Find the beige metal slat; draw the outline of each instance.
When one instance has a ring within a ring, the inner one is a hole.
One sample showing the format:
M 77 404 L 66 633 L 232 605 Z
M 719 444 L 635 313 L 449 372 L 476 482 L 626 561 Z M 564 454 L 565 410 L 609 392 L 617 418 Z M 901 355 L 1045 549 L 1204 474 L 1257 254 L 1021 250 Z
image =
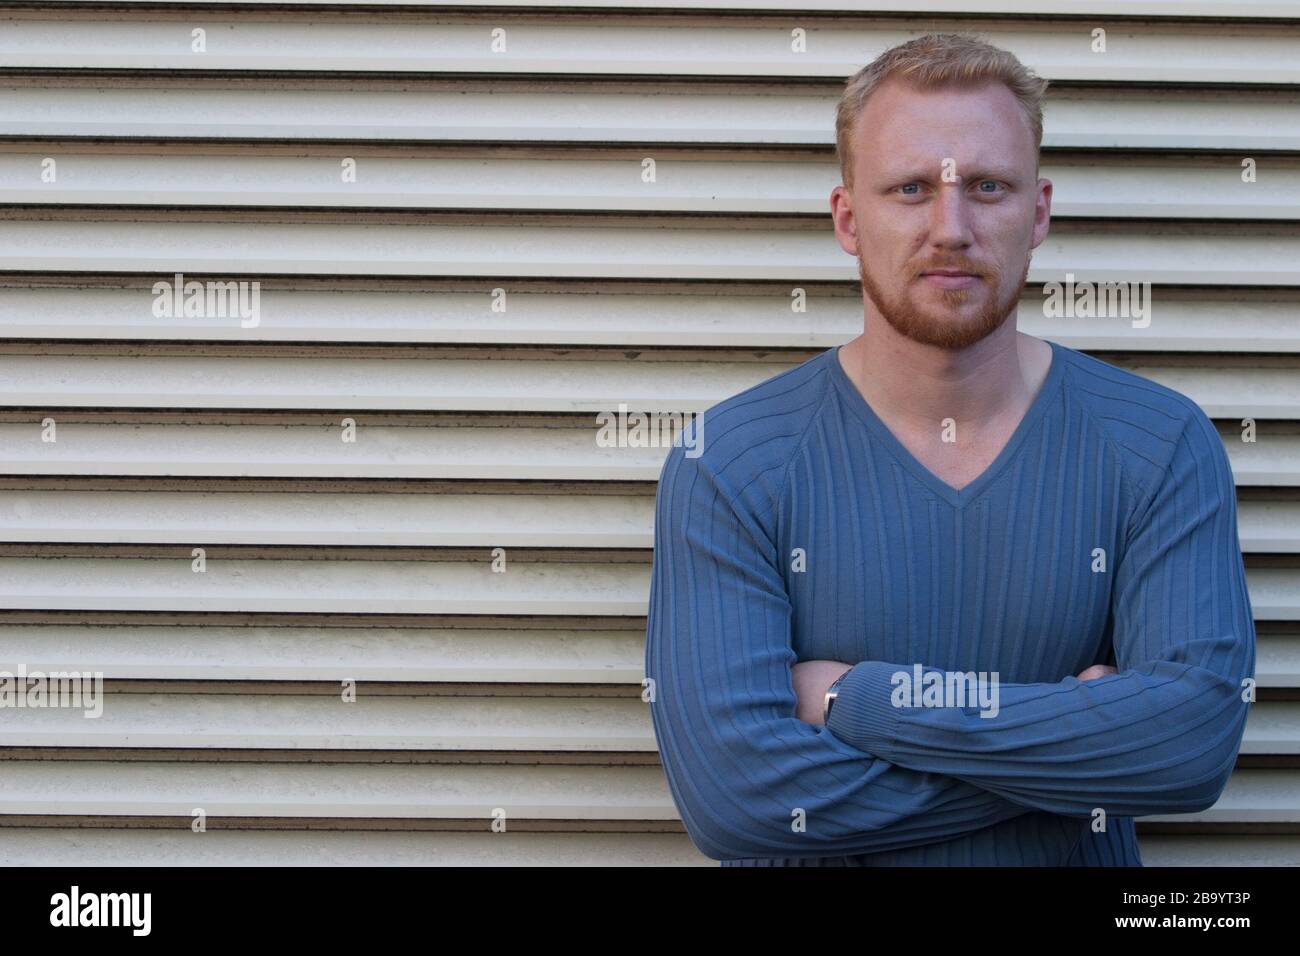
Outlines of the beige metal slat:
M 214 553 L 202 572 L 192 570 L 188 554 L 175 558 L 0 558 L 0 608 L 58 610 L 377 614 L 640 616 L 646 614 L 650 568 L 643 562 L 618 563 L 606 556 L 598 563 L 520 560 L 523 555 L 505 550 L 505 572 L 493 572 L 490 560 L 494 550 L 484 548 L 484 561 L 382 560 L 220 559 Z M 1255 620 L 1300 620 L 1300 568 L 1249 568 L 1246 575 Z
M 350 445 L 340 442 L 338 426 L 176 424 L 58 424 L 56 442 L 40 442 L 40 422 L 0 425 L 4 475 L 95 475 L 305 478 L 523 479 L 537 480 L 656 481 L 668 447 L 601 447 L 595 444 L 595 417 L 591 426 L 582 429 L 437 425 L 405 427 L 364 425 L 364 440 Z M 1262 421 L 1255 443 L 1242 442 L 1238 425 L 1219 425 L 1237 486 L 1300 487 L 1300 433 Z
M 0 355 L 0 404 L 49 407 L 324 408 L 357 412 L 375 409 L 590 412 L 595 442 L 596 412 L 619 412 L 620 402 L 635 411 L 697 412 L 785 370 L 788 365 L 772 363 L 696 363 L 581 360 L 443 359 L 344 359 L 48 356 Z
M 250 329 L 224 317 L 187 317 L 183 323 L 151 314 L 154 296 L 148 283 L 137 287 L 22 285 L 18 279 L 0 280 L 0 335 L 15 338 L 58 338 L 326 342 L 422 342 L 456 344 L 530 344 L 637 345 L 828 348 L 847 342 L 862 331 L 861 297 L 805 288 L 806 310 L 794 312 L 790 287 L 762 291 L 699 291 L 625 292 L 618 288 L 576 284 L 571 293 L 510 287 L 505 311 L 493 311 L 491 289 L 436 288 L 418 292 L 376 280 L 364 291 L 345 284 L 325 289 L 262 282 L 259 294 L 260 321 Z M 1295 318 L 1300 302 L 1294 292 L 1241 289 L 1191 292 L 1169 287 L 1152 291 L 1151 324 L 1136 328 L 1132 318 L 1083 319 L 1044 315 L 1041 286 L 1021 299 L 1018 328 L 1076 349 L 1142 351 L 1300 352 Z
M 631 411 L 691 416 L 800 364 L 796 362 L 659 361 L 590 359 L 352 358 L 0 355 L 0 404 L 56 409 L 78 407 L 300 409 L 329 410 L 342 414 L 376 410 L 535 412 L 590 412 L 595 425 L 597 413 Z M 1223 367 L 1210 364 L 1191 366 L 1164 364 L 1154 357 L 1123 361 L 1123 368 L 1190 397 L 1211 417 L 1273 419 L 1300 418 L 1300 367 Z
M 1137 360 L 1117 360 L 1111 363 L 1192 398 L 1211 418 L 1252 418 L 1277 419 L 1300 418 L 1300 364 L 1294 368 L 1282 367 L 1255 368 L 1207 365 L 1183 366 L 1161 364 L 1159 360 L 1144 358 Z
M 652 495 L 516 494 L 283 493 L 235 492 L 200 493 L 131 491 L 111 492 L 0 491 L 0 541 L 137 542 L 192 544 L 469 547 L 650 548 L 653 544 L 654 499 Z M 1294 532 L 1300 538 L 1299 521 Z
M 1242 442 L 1242 430 L 1235 425 L 1219 425 L 1219 435 L 1225 446 L 1236 484 L 1240 486 L 1267 486 L 1290 487 L 1300 486 L 1300 434 L 1284 431 L 1269 423 L 1259 423 L 1260 431 L 1255 442 Z
M 261 750 L 324 750 L 354 753 L 372 751 L 502 751 L 524 753 L 540 751 L 593 754 L 623 752 L 656 753 L 656 743 L 647 705 L 634 695 L 624 699 L 533 697 L 405 697 L 366 695 L 363 684 L 353 704 L 338 696 L 246 694 L 103 694 L 102 714 L 89 718 L 77 708 L 11 708 L 6 715 L 6 747 L 183 748 L 202 761 L 204 751 L 239 749 L 255 752 Z M 1292 755 L 1300 753 L 1300 702 L 1260 700 L 1251 705 L 1240 754 Z
M 1295 0 L 1138 0 L 1036 0 L 1033 6 L 1035 14 L 1046 16 L 1071 16 L 1075 15 L 1156 18 L 1180 18 L 1203 17 L 1232 20 L 1300 17 Z M 1024 0 L 799 0 L 799 9 L 806 13 L 855 13 L 962 14 L 1020 15 L 1025 12 Z M 380 9 L 436 11 L 447 6 L 447 0 L 204 0 L 205 5 L 291 10 L 299 6 L 317 6 L 350 9 Z M 637 9 L 682 12 L 723 10 L 748 13 L 791 10 L 792 0 L 637 0 Z M 457 0 L 455 8 L 526 9 L 540 13 L 558 10 L 626 12 L 626 4 L 618 0 Z M 103 6 L 102 0 L 44 0 L 47 7 Z M 115 0 L 121 4 L 156 4 L 158 0 Z
M 199 837 L 185 829 L 38 827 L 4 829 L 0 847 L 0 864 L 8 866 L 411 866 L 506 866 L 517 867 L 614 866 L 719 866 L 695 848 L 686 833 L 533 833 L 513 831 L 502 833 L 265 830 L 210 830 Z M 1144 866 L 1300 866 L 1300 835 L 1162 835 L 1142 833 L 1139 840 Z
M 120 204 L 182 206 L 306 206 L 382 208 L 802 213 L 827 212 L 829 191 L 839 182 L 837 167 L 830 162 L 735 162 L 656 156 L 656 182 L 644 182 L 641 158 L 630 154 L 611 158 L 455 156 L 394 157 L 356 154 L 356 182 L 344 182 L 338 155 L 283 156 L 279 155 L 102 154 L 81 149 L 56 151 L 57 182 L 41 182 L 42 165 L 51 152 L 0 153 L 0 201 L 31 204 Z M 1278 193 L 1295 174 L 1279 158 L 1280 170 L 1257 190 L 1240 190 L 1241 200 L 1267 217 L 1266 194 Z M 1216 176 L 1208 170 L 1194 178 L 1207 188 Z M 1274 196 L 1284 206 L 1294 195 Z
M 451 221 L 437 215 L 415 223 L 359 222 L 341 212 L 319 219 L 304 213 L 285 214 L 300 222 L 260 221 L 257 214 L 218 213 L 221 219 L 178 221 L 157 211 L 127 219 L 75 218 L 22 219 L 26 211 L 10 211 L 0 222 L 0 270 L 145 273 L 158 282 L 175 283 L 175 274 L 209 273 L 206 279 L 248 281 L 280 275 L 491 277 L 503 289 L 511 278 L 585 278 L 852 281 L 858 278 L 855 258 L 842 251 L 826 223 L 735 222 L 730 229 L 708 222 L 670 220 L 617 225 L 582 217 L 539 224 Z M 1035 251 L 1027 280 L 1034 284 L 1050 281 L 1300 286 L 1300 233 L 1262 222 L 1247 231 L 1228 224 L 1163 224 L 1140 228 L 1119 222 L 1061 222 Z M 241 326 L 259 318 L 229 318 L 229 325 Z M 1137 315 L 1106 320 L 1118 324 L 1135 320 Z M 159 308 L 170 300 L 160 291 Z
M 611 548 L 652 548 L 655 499 L 651 495 L 509 494 L 314 493 L 130 491 L 34 491 L 0 490 L 0 542 L 24 542 L 367 546 Z M 1300 553 L 1300 501 L 1251 499 L 1238 503 L 1238 524 L 1242 550 L 1249 553 Z
M 1198 823 L 1215 824 L 1300 823 L 1300 770 L 1286 769 L 1235 769 L 1218 801 L 1209 809 L 1195 813 L 1179 814 L 1156 814 L 1139 818 L 1145 823 L 1172 822 L 1193 824 Z
M 1031 300 L 1022 302 L 1017 318 L 1020 330 L 1081 350 L 1250 352 L 1285 353 L 1300 351 L 1300 337 L 1295 326 L 1299 303 L 1285 301 L 1285 293 L 1240 289 L 1234 304 L 1219 298 L 1227 292 L 1205 293 L 1166 288 L 1152 290 L 1150 324 L 1142 328 L 1142 320 L 1111 318 L 1090 320 L 1045 314 L 1040 286 Z
M 198 838 L 188 829 L 42 827 L 5 828 L 0 843 L 0 864 L 8 866 L 411 866 L 503 866 L 522 867 L 609 866 L 719 866 L 699 852 L 685 833 L 394 832 L 283 829 L 231 830 L 212 829 Z M 1300 835 L 1166 835 L 1142 833 L 1139 840 L 1144 866 L 1300 866 Z
M 1251 704 L 1246 731 L 1240 753 L 1250 755 L 1300 755 L 1300 702 L 1288 701 L 1257 701 Z
M 193 571 L 188 551 L 175 559 L 63 558 L 56 560 L 0 558 L 0 608 L 307 613 L 479 615 L 567 615 L 638 616 L 646 614 L 649 566 L 641 561 L 616 562 L 608 557 L 590 562 L 529 560 L 526 552 L 506 550 L 493 571 L 494 549 L 482 548 L 482 561 L 221 559 L 214 552 L 203 571 Z M 1300 599 L 1293 600 L 1300 615 Z
M 596 444 L 597 424 L 594 414 L 586 428 L 363 425 L 363 440 L 345 445 L 336 426 L 92 424 L 65 423 L 57 426 L 57 442 L 40 442 L 40 424 L 0 424 L 4 474 L 44 474 L 400 478 L 656 481 L 667 453 L 668 447 L 603 447 Z M 1300 435 L 1271 457 L 1255 452 L 1255 470 L 1300 485 Z
M 437 765 L 360 765 L 258 764 L 239 767 L 162 763 L 41 760 L 7 762 L 0 800 L 0 815 L 169 816 L 189 818 L 196 808 L 213 817 L 405 819 L 412 820 L 490 820 L 499 809 L 512 819 L 613 821 L 633 827 L 647 821 L 680 821 L 660 766 L 584 767 Z M 1216 824 L 1300 822 L 1300 770 L 1235 770 L 1218 802 L 1206 812 L 1144 816 L 1142 821 Z
M 0 669 L 16 674 L 20 665 L 30 671 L 102 672 L 104 679 L 173 680 L 363 681 L 452 683 L 623 684 L 638 686 L 644 674 L 644 629 L 607 630 L 463 628 L 297 627 L 22 625 L 0 623 Z
M 1256 675 L 1257 685 L 1262 688 L 1293 688 L 1300 687 L 1300 632 L 1291 632 L 1282 635 L 1270 634 L 1257 635 L 1256 645 L 1257 653 Z
M 67 338 L 332 342 L 337 341 L 513 344 L 666 345 L 745 345 L 772 347 L 830 347 L 849 340 L 862 329 L 862 299 L 806 291 L 807 311 L 794 312 L 790 288 L 765 293 L 676 291 L 629 293 L 616 288 L 575 284 L 572 292 L 538 290 L 511 283 L 504 311 L 493 309 L 492 286 L 412 291 L 375 281 L 367 290 L 292 288 L 263 281 L 259 292 L 260 322 L 249 329 L 222 317 L 190 317 L 184 323 L 151 314 L 154 297 L 149 284 L 134 288 L 41 286 L 26 287 L 0 279 L 0 335 L 15 338 Z M 1241 303 L 1221 305 L 1241 319 L 1232 325 L 1248 343 L 1252 329 L 1272 347 L 1300 349 L 1300 338 L 1290 333 L 1294 302 L 1278 301 L 1255 306 L 1247 293 Z M 1162 341 L 1191 322 L 1182 311 L 1162 322 L 1152 321 L 1146 342 Z
M 0 137 L 85 137 L 438 142 L 766 144 L 770 145 L 833 145 L 837 87 L 821 95 L 778 90 L 762 93 L 654 89 L 607 91 L 595 89 L 596 80 L 580 91 L 557 91 L 540 81 L 528 92 L 502 89 L 497 81 L 483 81 L 466 90 L 349 88 L 325 90 L 298 87 L 284 78 L 237 85 L 229 79 L 182 82 L 84 83 L 85 78 L 39 78 L 27 84 L 10 77 L 0 89 Z M 1285 151 L 1300 149 L 1300 95 L 1289 92 L 1061 88 L 1048 93 L 1043 142 L 1046 148 Z
M 600 753 L 655 753 L 656 747 L 647 708 L 635 695 L 624 699 L 535 697 L 403 697 L 367 695 L 362 684 L 353 703 L 342 701 L 342 696 L 194 694 L 103 694 L 101 715 L 87 719 L 81 708 L 7 708 L 4 742 L 8 747 L 185 748 L 201 760 L 203 751 L 246 749 L 323 750 L 356 753 L 367 751 L 471 751 Z
M 1245 572 L 1255 621 L 1291 621 L 1300 620 L 1300 568 L 1252 568 Z M 1300 752 L 1300 736 L 1296 740 L 1297 752 Z
M 198 836 L 185 829 L 116 829 L 60 827 L 5 828 L 0 833 L 0 864 L 8 866 L 67 866 L 79 869 L 89 866 L 343 866 L 506 866 L 510 867 L 623 866 L 719 866 L 696 850 L 685 833 L 489 832 L 415 832 L 251 830 L 211 830 Z
M 632 155 L 603 158 L 517 158 L 494 156 L 356 156 L 357 181 L 344 183 L 337 155 L 309 155 L 99 153 L 81 150 L 0 152 L 0 202 L 42 205 L 273 206 L 478 210 L 484 209 L 828 215 L 828 195 L 841 180 L 835 160 L 748 161 L 740 151 L 734 160 L 706 160 L 671 155 L 655 155 L 655 183 L 644 182 L 642 158 Z M 1288 157 L 1264 157 L 1253 182 L 1243 182 L 1239 157 L 1134 158 L 1125 163 L 1066 161 L 1049 154 L 1039 174 L 1053 183 L 1052 212 L 1056 217 L 1300 219 L 1300 164 Z M 56 159 L 57 181 L 42 181 L 48 158 Z
M 763 96 L 719 93 L 560 91 L 538 83 L 532 92 L 499 89 L 504 80 L 477 83 L 470 89 L 344 89 L 325 92 L 295 87 L 287 81 L 255 81 L 252 89 L 223 80 L 121 85 L 98 81 L 95 87 L 68 79 L 21 85 L 11 77 L 0 88 L 0 136 L 228 139 L 437 142 L 463 141 L 628 143 L 632 142 L 830 144 L 833 139 L 834 96 L 798 95 Z M 1257 148 L 1284 148 L 1290 137 L 1257 129 Z M 1285 129 L 1286 119 L 1270 106 L 1258 106 L 1252 115 L 1269 114 Z
M 1187 835 L 1143 834 L 1139 820 L 1139 845 L 1144 867 L 1219 867 L 1300 866 L 1300 836 L 1283 834 L 1255 835 L 1233 835 L 1203 834 Z
M 1254 182 L 1243 181 L 1243 156 L 1204 156 L 1179 160 L 1163 157 L 1126 158 L 1121 165 L 1055 161 L 1049 152 L 1039 174 L 1053 182 L 1051 211 L 1054 217 L 1127 218 L 1155 218 L 1296 219 L 1300 200 L 1300 169 L 1288 161 L 1264 156 L 1256 160 Z
M 1244 552 L 1257 553 L 1285 553 L 1300 554 L 1300 501 L 1283 500 L 1273 501 L 1251 499 L 1238 501 L 1238 524 L 1240 543 Z
M 492 13 L 469 19 L 386 22 L 318 17 L 288 21 L 203 17 L 204 48 L 195 52 L 190 22 L 117 14 L 116 18 L 40 20 L 11 15 L 0 32 L 0 68 L 157 70 L 470 73 L 592 75 L 817 77 L 843 79 L 885 50 L 927 32 L 913 21 L 875 19 L 864 24 L 807 22 L 797 25 L 718 18 L 667 21 L 659 17 L 547 22 Z M 1231 31 L 1220 25 L 1161 23 L 1108 25 L 1105 54 L 1094 51 L 1091 31 L 1075 23 L 994 23 L 958 20 L 947 25 L 952 30 L 979 29 L 988 41 L 1011 52 L 1040 75 L 1055 81 L 1277 83 L 1300 83 L 1296 54 L 1300 36 L 1289 27 L 1242 25 Z M 505 30 L 505 48 L 495 46 L 495 29 Z M 802 45 L 794 47 L 795 28 Z
M 0 816 L 24 815 L 189 816 L 198 807 L 209 817 L 404 819 L 423 820 L 482 820 L 487 827 L 496 812 L 504 811 L 508 820 L 592 820 L 620 822 L 631 827 L 643 821 L 680 821 L 659 765 L 602 767 L 580 766 L 371 765 L 271 764 L 228 766 L 167 763 L 78 761 L 74 764 L 44 760 L 5 762 L 5 782 L 0 794 Z
M 16 674 L 19 664 L 31 671 L 101 672 L 105 679 L 165 680 L 372 681 L 396 682 L 640 684 L 644 668 L 644 631 L 457 628 L 348 628 L 90 625 L 20 625 L 0 623 L 0 669 Z M 1300 632 L 1269 633 L 1257 635 L 1257 684 L 1263 688 L 1300 688 Z

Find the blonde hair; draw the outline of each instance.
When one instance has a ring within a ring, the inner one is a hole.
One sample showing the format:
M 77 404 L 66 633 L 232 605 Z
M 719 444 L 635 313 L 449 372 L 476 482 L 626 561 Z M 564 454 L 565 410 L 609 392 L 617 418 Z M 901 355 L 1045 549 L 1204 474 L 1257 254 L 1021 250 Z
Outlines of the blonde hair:
M 849 79 L 838 103 L 836 121 L 836 145 L 844 184 L 852 186 L 852 138 L 855 124 L 871 94 L 888 78 L 895 77 L 921 90 L 949 87 L 972 87 L 992 81 L 1004 83 L 1016 97 L 1034 140 L 1036 160 L 1041 147 L 1043 122 L 1042 103 L 1048 83 L 1026 67 L 1011 53 L 971 36 L 960 34 L 932 34 L 911 40 L 887 50 Z

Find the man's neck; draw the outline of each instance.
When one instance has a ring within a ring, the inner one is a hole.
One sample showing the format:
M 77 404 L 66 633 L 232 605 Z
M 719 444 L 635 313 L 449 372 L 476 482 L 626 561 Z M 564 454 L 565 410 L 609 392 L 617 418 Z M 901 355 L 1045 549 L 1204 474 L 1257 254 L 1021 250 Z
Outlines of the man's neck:
M 863 334 L 843 346 L 839 353 L 842 366 L 869 405 L 887 423 L 909 430 L 928 432 L 944 419 L 951 418 L 977 432 L 998 430 L 1009 421 L 1020 421 L 1047 375 L 1051 359 L 1051 345 L 1016 330 L 1013 317 L 996 331 L 964 350 L 950 350 L 919 343 L 898 333 L 884 319 L 869 320 Z

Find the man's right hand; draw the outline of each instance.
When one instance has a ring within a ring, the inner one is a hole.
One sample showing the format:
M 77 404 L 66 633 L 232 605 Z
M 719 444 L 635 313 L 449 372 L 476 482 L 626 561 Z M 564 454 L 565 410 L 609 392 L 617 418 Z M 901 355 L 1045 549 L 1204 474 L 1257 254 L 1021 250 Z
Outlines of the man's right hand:
M 1114 674 L 1118 673 L 1117 669 L 1108 665 L 1093 665 L 1086 669 L 1077 676 L 1077 680 L 1086 681 L 1099 678 L 1108 674 Z

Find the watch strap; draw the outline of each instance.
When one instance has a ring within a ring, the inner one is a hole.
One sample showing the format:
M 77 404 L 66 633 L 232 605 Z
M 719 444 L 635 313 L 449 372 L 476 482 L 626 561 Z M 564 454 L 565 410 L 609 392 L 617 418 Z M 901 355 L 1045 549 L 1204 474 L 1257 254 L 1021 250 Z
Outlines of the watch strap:
M 832 705 L 837 698 L 839 685 L 841 684 L 850 671 L 846 671 L 836 678 L 828 688 L 825 695 L 823 710 L 823 725 L 828 720 Z

